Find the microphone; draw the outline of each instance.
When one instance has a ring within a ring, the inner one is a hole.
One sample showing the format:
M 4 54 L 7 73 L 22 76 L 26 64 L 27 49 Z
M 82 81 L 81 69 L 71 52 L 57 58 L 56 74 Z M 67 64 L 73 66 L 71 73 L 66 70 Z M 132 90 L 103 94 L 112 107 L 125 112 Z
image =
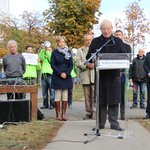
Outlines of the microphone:
M 111 39 L 114 44 L 115 44 L 114 38 L 112 36 Z

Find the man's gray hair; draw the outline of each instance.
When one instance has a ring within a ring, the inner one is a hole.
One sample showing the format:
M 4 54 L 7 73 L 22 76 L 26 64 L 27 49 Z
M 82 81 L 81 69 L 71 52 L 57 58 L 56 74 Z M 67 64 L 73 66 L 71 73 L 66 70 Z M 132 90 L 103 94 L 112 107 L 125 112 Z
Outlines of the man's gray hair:
M 9 50 L 9 46 L 11 43 L 15 43 L 17 47 L 17 42 L 13 40 L 8 41 L 8 44 L 7 45 Z
M 106 19 L 102 21 L 100 25 L 100 29 L 101 28 L 103 24 L 108 23 L 112 26 L 112 24 L 110 20 Z
M 139 51 L 142 50 L 145 52 L 145 48 L 141 48 L 143 47 L 139 48 Z
M 86 36 L 91 36 L 92 38 L 92 35 L 90 34 L 85 34 L 84 37 L 84 41 Z

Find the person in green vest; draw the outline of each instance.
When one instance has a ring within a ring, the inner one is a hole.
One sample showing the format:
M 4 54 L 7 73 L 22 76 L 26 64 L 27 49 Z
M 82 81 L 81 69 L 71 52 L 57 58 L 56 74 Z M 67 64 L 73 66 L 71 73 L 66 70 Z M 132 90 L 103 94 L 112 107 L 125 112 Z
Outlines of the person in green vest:
M 27 64 L 26 65 L 26 71 L 23 75 L 23 77 L 24 81 L 28 83 L 29 84 L 37 84 L 37 70 L 40 70 L 41 69 L 41 65 L 39 57 L 37 60 L 38 64 L 37 65 Z M 33 53 L 33 51 L 32 46 L 28 45 L 26 47 L 26 52 L 29 53 Z
M 71 72 L 72 84 L 74 84 L 74 80 L 77 75 L 76 72 L 76 68 L 77 68 L 75 64 L 75 58 L 77 50 L 78 49 L 73 48 L 72 50 L 73 62 L 73 68 Z M 72 109 L 72 99 L 73 87 L 72 89 L 68 89 L 68 108 L 71 109 Z
M 39 52 L 39 57 L 42 61 L 41 76 L 42 87 L 43 101 L 43 106 L 39 108 L 44 109 L 50 108 L 48 109 L 54 109 L 55 107 L 54 101 L 55 97 L 55 90 L 51 88 L 51 83 L 53 71 L 51 67 L 51 63 L 50 65 L 51 59 L 51 51 L 52 53 L 51 43 L 49 41 L 45 41 L 44 44 L 45 49 L 41 49 L 40 54 Z M 48 97 L 48 91 L 49 89 L 50 97 L 50 106 L 49 108 Z

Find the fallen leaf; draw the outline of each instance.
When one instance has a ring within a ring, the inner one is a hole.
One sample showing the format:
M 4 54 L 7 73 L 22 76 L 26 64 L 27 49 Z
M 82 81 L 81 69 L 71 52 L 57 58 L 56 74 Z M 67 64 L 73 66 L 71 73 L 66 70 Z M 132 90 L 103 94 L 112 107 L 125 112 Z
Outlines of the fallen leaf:
M 27 149 L 27 146 L 25 146 L 24 145 L 23 150 Z
M 26 135 L 26 132 L 22 132 L 22 135 Z

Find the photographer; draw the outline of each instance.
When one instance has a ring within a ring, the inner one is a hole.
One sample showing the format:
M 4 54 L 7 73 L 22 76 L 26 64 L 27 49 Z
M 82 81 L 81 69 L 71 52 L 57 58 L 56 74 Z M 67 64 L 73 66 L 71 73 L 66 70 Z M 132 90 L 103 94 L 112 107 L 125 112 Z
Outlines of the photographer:
M 42 105 L 41 109 L 47 109 L 45 108 L 54 109 L 55 107 L 54 102 L 55 94 L 55 90 L 53 89 L 51 89 L 51 82 L 53 71 L 51 67 L 50 60 L 51 62 L 51 54 L 52 50 L 51 46 L 50 48 L 51 44 L 49 41 L 45 41 L 43 45 L 44 47 L 42 48 L 46 47 L 44 48 L 46 49 L 41 49 L 39 56 L 39 57 L 42 61 L 41 76 L 42 87 L 43 101 L 43 107 Z M 48 99 L 48 90 L 49 88 L 50 98 L 50 106 L 49 108 Z

